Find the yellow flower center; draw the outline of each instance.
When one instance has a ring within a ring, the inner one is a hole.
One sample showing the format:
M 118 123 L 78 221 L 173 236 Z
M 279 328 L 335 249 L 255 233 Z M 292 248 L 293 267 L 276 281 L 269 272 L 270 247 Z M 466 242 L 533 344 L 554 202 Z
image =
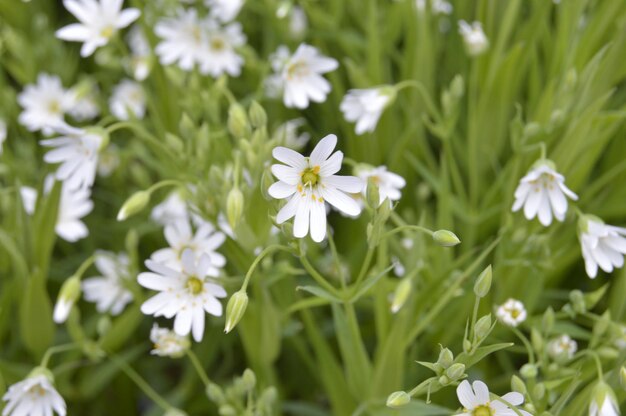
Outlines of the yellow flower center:
M 103 28 L 100 33 L 101 36 L 108 39 L 114 34 L 115 30 L 113 26 L 107 26 Z
M 320 166 L 316 166 L 304 169 L 301 174 L 301 181 L 304 186 L 308 186 L 313 187 L 317 185 L 320 179 L 319 173 L 320 169 Z
M 211 49 L 218 51 L 224 50 L 226 45 L 223 39 L 219 37 L 215 37 L 210 40 Z
M 193 295 L 197 295 L 201 293 L 202 292 L 204 287 L 203 282 L 202 280 L 195 276 L 190 276 L 186 282 L 186 286 Z
M 195 26 L 191 28 L 191 33 L 195 41 L 200 42 L 201 38 L 201 31 L 199 27 L 197 26 Z
M 300 76 L 305 75 L 308 69 L 307 65 L 304 62 L 298 61 L 291 64 L 287 67 L 287 75 L 288 79 L 291 79 L 297 76 Z
M 35 385 L 29 389 L 29 393 L 33 395 L 44 396 L 46 393 L 45 389 L 44 389 L 39 385 Z
M 488 405 L 482 405 L 475 408 L 472 413 L 472 416 L 493 416 L 494 414 L 490 406 Z
M 52 113 L 54 114 L 62 112 L 61 111 L 61 107 L 60 103 L 56 100 L 51 100 L 48 104 L 48 110 Z

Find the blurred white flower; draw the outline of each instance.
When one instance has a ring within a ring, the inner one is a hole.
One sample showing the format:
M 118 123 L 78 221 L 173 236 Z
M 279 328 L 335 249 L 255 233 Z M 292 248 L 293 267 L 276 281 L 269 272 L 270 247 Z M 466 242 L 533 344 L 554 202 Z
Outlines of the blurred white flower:
M 151 50 L 148 41 L 139 25 L 134 25 L 128 33 L 127 39 L 132 55 L 130 58 L 129 66 L 135 80 L 142 81 L 146 79 L 150 72 L 151 66 Z
M 124 79 L 114 87 L 113 92 L 109 101 L 110 112 L 117 118 L 121 120 L 126 120 L 133 118 L 141 119 L 145 116 L 146 97 L 141 85 L 136 82 L 126 79 Z
M 65 402 L 53 385 L 52 376 L 47 370 L 39 371 L 35 370 L 32 375 L 24 380 L 10 386 L 2 399 L 7 402 L 6 406 L 1 414 L 4 416 L 52 416 L 54 412 L 60 416 L 66 416 L 66 406 Z
M 84 94 L 79 94 L 76 90 L 72 89 L 71 92 L 74 96 L 72 107 L 67 111 L 76 121 L 83 121 L 92 120 L 100 114 L 100 109 L 98 104 L 96 95 L 94 91 L 90 91 Z
M 283 144 L 287 147 L 297 150 L 301 149 L 307 144 L 310 139 L 310 134 L 306 132 L 298 133 L 299 128 L 306 124 L 306 120 L 303 118 L 298 118 L 296 119 L 288 120 L 279 126 L 276 131 L 275 135 L 280 141 Z
M 217 19 L 222 22 L 226 23 L 231 21 L 235 19 L 243 6 L 244 0 L 205 0 L 205 4 L 210 10 L 210 16 Z
M 209 19 L 205 24 L 206 38 L 205 52 L 200 57 L 200 72 L 203 74 L 208 74 L 215 78 L 225 73 L 234 77 L 239 76 L 241 72 L 241 67 L 244 61 L 242 57 L 236 53 L 235 48 L 239 47 L 245 44 L 246 38 L 239 23 L 232 23 L 223 27 L 217 22 Z
M 188 220 L 189 214 L 186 202 L 181 198 L 180 193 L 175 191 L 171 193 L 159 204 L 154 207 L 151 212 L 151 219 L 159 224 L 164 226 L 182 220 Z
M 464 412 L 455 416 L 510 416 L 519 413 L 524 416 L 532 416 L 531 414 L 518 408 L 513 409 L 503 402 L 491 398 L 489 392 L 487 385 L 483 382 L 478 380 L 470 384 L 467 380 L 463 380 L 457 388 L 457 395 L 460 402 L 464 408 Z M 502 396 L 502 399 L 514 406 L 518 406 L 524 403 L 524 396 L 518 392 L 511 392 Z
M 111 143 L 102 151 L 101 151 L 98 159 L 97 170 L 98 175 L 102 177 L 107 177 L 111 175 L 120 164 L 119 148 L 113 143 Z
M 59 127 L 65 125 L 64 116 L 74 105 L 74 98 L 72 93 L 64 89 L 58 76 L 50 75 L 44 73 L 40 73 L 37 79 L 37 83 L 27 85 L 17 98 L 18 102 L 23 109 L 18 119 L 21 124 L 31 131 L 36 131 L 40 130 L 47 135 L 51 134 Z
M 452 4 L 447 1 L 443 0 L 431 0 L 430 2 L 431 10 L 434 15 L 444 14 L 445 15 L 450 15 L 453 10 Z M 426 10 L 427 0 L 416 0 L 416 7 L 419 12 L 422 12 Z
M 592 391 L 592 396 L 589 408 L 589 416 L 619 416 L 620 412 L 617 400 L 615 394 L 608 384 L 602 380 L 597 383 L 597 384 Z
M 518 300 L 510 298 L 503 304 L 498 307 L 496 311 L 496 315 L 500 321 L 509 326 L 516 327 L 521 323 L 524 322 L 527 316 L 527 313 L 524 306 L 522 302 Z
M 4 120 L 0 118 L 0 155 L 2 155 L 3 151 L 3 144 L 6 139 L 7 135 L 7 126 Z
M 188 336 L 181 336 L 169 329 L 165 328 L 161 328 L 156 324 L 154 324 L 150 333 L 150 339 L 154 347 L 151 351 L 151 354 L 164 357 L 179 358 L 183 356 L 185 352 L 190 346 L 190 342 Z
M 130 281 L 131 277 L 129 273 L 129 261 L 128 256 L 122 253 L 117 255 L 111 252 L 100 251 L 95 254 L 95 266 L 102 275 L 84 279 L 82 282 L 83 296 L 86 301 L 96 303 L 96 310 L 101 313 L 109 313 L 112 315 L 117 315 L 121 313 L 127 304 L 133 300 L 133 294 L 127 287 Z
M 194 338 L 198 343 L 202 340 L 205 322 L 205 312 L 215 316 L 221 316 L 223 309 L 222 305 L 217 298 L 226 297 L 226 292 L 222 286 L 207 280 L 207 271 L 211 266 L 211 261 L 208 256 L 202 256 L 198 262 L 195 261 L 195 255 L 191 249 L 187 249 L 182 254 L 182 270 L 178 271 L 152 260 L 146 260 L 146 266 L 152 271 L 139 274 L 138 280 L 141 285 L 149 289 L 159 291 L 159 293 L 144 302 L 141 309 L 144 314 L 157 316 L 163 316 L 169 319 L 175 317 L 174 330 L 178 335 L 184 336 L 192 333 Z
M 60 130 L 62 135 L 52 139 L 48 139 L 40 141 L 41 145 L 53 148 L 44 155 L 44 162 L 52 164 L 60 164 L 55 173 L 55 177 L 59 180 L 63 181 L 68 189 L 83 189 L 91 187 L 94 183 L 96 172 L 99 152 L 104 140 L 104 135 L 96 130 L 86 130 L 71 128 L 65 128 Z
M 307 30 L 308 26 L 308 20 L 306 14 L 304 10 L 301 6 L 294 5 L 291 10 L 290 18 L 289 23 L 289 31 L 293 39 L 301 39 L 305 34 Z
M 384 110 L 390 103 L 394 99 L 395 91 L 392 87 L 379 87 L 381 88 L 361 89 L 353 89 L 348 91 L 341 102 L 340 107 L 345 119 L 350 122 L 356 122 L 355 130 L 356 134 L 361 135 L 367 132 L 373 132 Z
M 304 109 L 308 107 L 310 101 L 320 103 L 325 101 L 328 94 L 331 90 L 331 84 L 321 75 L 334 70 L 338 67 L 338 63 L 335 59 L 323 56 L 315 47 L 305 44 L 301 44 L 293 55 L 289 56 L 289 52 L 284 46 L 279 48 L 271 58 L 273 67 L 276 73 L 280 75 L 283 86 L 283 99 L 286 107 Z
M 458 22 L 459 26 L 459 32 L 463 39 L 466 51 L 471 56 L 477 56 L 485 52 L 489 47 L 489 42 L 483 30 L 481 23 L 476 21 L 471 24 L 463 20 Z
M 568 204 L 566 196 L 573 200 L 578 199 L 577 195 L 570 190 L 564 183 L 564 177 L 556 171 L 552 162 L 548 160 L 539 160 L 521 180 L 515 192 L 515 201 L 512 208 L 513 213 L 519 210 L 523 207 L 525 217 L 530 220 L 537 216 L 542 225 L 547 226 L 551 224 L 553 215 L 559 221 L 563 221 L 568 208 Z
M 280 224 L 295 216 L 294 225 L 294 237 L 303 238 L 310 232 L 312 239 L 316 242 L 320 242 L 326 237 L 326 212 L 325 201 L 346 214 L 354 216 L 359 214 L 361 209 L 358 203 L 346 193 L 359 193 L 363 188 L 363 180 L 353 176 L 339 176 L 335 174 L 340 170 L 343 158 L 343 153 L 338 151 L 331 155 L 337 143 L 337 137 L 332 134 L 323 138 L 316 146 L 309 157 L 305 157 L 293 150 L 283 147 L 275 147 L 272 154 L 276 159 L 284 164 L 274 164 L 271 168 L 273 175 L 279 180 L 271 185 L 268 191 L 271 196 L 277 199 L 290 199 L 279 211 L 275 221 Z
M 203 255 L 209 258 L 209 265 L 205 272 L 207 276 L 217 277 L 220 269 L 226 264 L 225 256 L 215 251 L 222 245 L 226 238 L 224 234 L 215 230 L 214 226 L 208 222 L 206 222 L 198 227 L 197 231 L 194 233 L 187 219 L 182 219 L 166 225 L 164 231 L 165 237 L 170 247 L 158 250 L 152 254 L 151 259 L 176 270 L 182 270 L 182 255 L 184 251 L 191 250 L 197 262 Z
M 577 345 L 576 341 L 572 339 L 569 335 L 564 334 L 552 340 L 548 344 L 548 352 L 550 356 L 554 359 L 572 359 L 577 350 Z
M 579 237 L 587 274 L 592 279 L 596 277 L 598 270 L 598 266 L 605 272 L 610 273 L 616 268 L 621 268 L 624 264 L 624 256 L 626 253 L 626 228 L 618 227 L 604 224 L 599 218 L 589 215 L 582 217 L 579 223 L 580 230 Z
M 71 24 L 60 29 L 56 33 L 57 38 L 68 41 L 84 42 L 80 52 L 82 57 L 90 56 L 97 48 L 107 44 L 110 38 L 116 34 L 118 30 L 128 26 L 140 16 L 140 11 L 135 8 L 129 8 L 121 11 L 123 0 L 64 0 L 63 3 L 66 9 L 72 13 L 79 21 L 80 23 Z
M 395 173 L 387 171 L 387 166 L 371 167 L 365 167 L 364 165 L 357 168 L 357 176 L 362 179 L 365 184 L 371 178 L 378 187 L 379 195 L 379 206 L 386 198 L 390 201 L 398 201 L 401 197 L 401 190 L 406 184 L 405 179 Z M 365 197 L 366 188 L 364 188 L 362 192 Z
M 200 20 L 195 9 L 192 8 L 187 10 L 180 8 L 177 13 L 177 16 L 164 18 L 156 23 L 154 30 L 156 35 L 162 39 L 156 47 L 155 51 L 163 65 L 169 65 L 177 62 L 179 67 L 186 71 L 191 71 L 196 63 L 198 64 L 204 59 L 203 55 L 207 53 L 206 47 L 207 37 L 206 31 L 204 27 L 206 20 Z

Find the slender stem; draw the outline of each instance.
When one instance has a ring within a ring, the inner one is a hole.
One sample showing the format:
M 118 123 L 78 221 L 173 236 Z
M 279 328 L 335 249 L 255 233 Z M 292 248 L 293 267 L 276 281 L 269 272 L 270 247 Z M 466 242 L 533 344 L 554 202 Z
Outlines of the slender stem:
M 429 387 L 433 380 L 433 378 L 428 378 L 430 379 L 425 380 L 410 391 L 409 390 L 408 395 L 412 397 L 418 395 L 422 394 L 430 389 L 429 388 Z
M 327 234 L 332 256 L 339 276 L 342 287 L 344 290 L 346 287 L 346 281 L 345 277 L 341 263 L 333 237 L 332 232 L 328 228 Z
M 410 231 L 408 230 L 422 232 L 431 236 L 435 233 L 431 230 L 421 226 L 413 225 L 401 225 L 387 232 L 382 235 L 381 239 L 384 239 L 390 237 L 390 236 L 403 231 Z
M 265 248 L 255 259 L 248 270 L 243 283 L 241 290 L 245 291 L 247 288 L 250 279 L 254 271 L 262 259 L 271 252 L 280 250 L 289 252 L 293 254 L 293 250 L 291 248 L 281 245 L 275 244 L 277 245 L 271 245 Z
M 326 280 L 311 264 L 304 253 L 300 254 L 300 260 L 302 264 L 307 271 L 316 282 L 321 286 L 334 295 L 340 297 L 344 296 L 339 294 L 336 288 L 326 281 Z
M 524 334 L 516 328 L 514 327 L 510 327 L 511 329 L 515 334 L 522 342 L 527 350 L 529 355 L 529 362 L 532 364 L 536 363 L 535 362 L 535 357 L 533 349 L 530 342 Z
M 427 108 L 431 114 L 431 115 L 435 117 L 438 122 L 441 118 L 439 113 L 425 86 L 421 82 L 414 80 L 406 80 L 394 85 L 397 92 L 403 89 L 408 88 L 415 88 L 424 101 Z
M 205 386 L 207 387 L 212 383 L 199 360 L 197 356 L 191 349 L 186 349 L 186 353 L 193 365 L 195 369 Z
M 367 252 L 361 268 L 354 285 L 356 291 L 356 288 L 357 290 L 359 284 L 363 279 L 364 278 L 371 263 L 374 254 L 375 248 L 370 246 Z
M 473 309 L 472 319 L 470 328 L 470 332 L 472 340 L 476 340 L 475 339 L 474 329 L 477 318 L 480 302 L 480 297 L 476 297 Z
M 161 188 L 169 186 L 180 186 L 184 187 L 186 185 L 182 182 L 177 180 L 171 179 L 166 179 L 168 180 L 164 180 L 160 181 L 148 188 L 147 192 L 151 193 Z
M 95 255 L 91 255 L 83 262 L 75 273 L 74 276 L 78 277 L 80 279 L 87 269 L 92 265 L 95 260 Z
M 594 359 L 596 366 L 599 380 L 603 380 L 603 377 L 604 379 L 602 365 L 600 359 L 598 355 L 595 351 L 591 350 L 583 350 L 578 353 L 576 358 L 586 355 L 590 356 Z
M 46 368 L 47 368 L 52 355 L 63 352 L 78 348 L 79 346 L 75 343 L 67 343 L 69 344 L 64 344 L 52 347 L 48 349 L 42 359 L 40 366 Z
M 540 149 L 541 159 L 546 159 L 547 151 L 545 142 L 541 142 L 539 143 Z

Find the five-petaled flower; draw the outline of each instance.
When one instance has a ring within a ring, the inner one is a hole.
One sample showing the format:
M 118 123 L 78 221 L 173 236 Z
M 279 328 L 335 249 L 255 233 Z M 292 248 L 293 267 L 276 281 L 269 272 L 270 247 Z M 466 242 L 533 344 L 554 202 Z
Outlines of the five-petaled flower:
M 465 379 L 457 388 L 457 396 L 464 408 L 463 412 L 455 416 L 510 416 L 519 413 L 524 416 L 532 416 L 527 411 L 516 408 L 514 410 L 508 405 L 515 406 L 520 406 L 524 401 L 524 397 L 521 393 L 515 392 L 511 392 L 506 394 L 501 397 L 502 401 L 497 398 L 492 399 L 487 386 L 484 382 L 477 380 L 471 384 Z

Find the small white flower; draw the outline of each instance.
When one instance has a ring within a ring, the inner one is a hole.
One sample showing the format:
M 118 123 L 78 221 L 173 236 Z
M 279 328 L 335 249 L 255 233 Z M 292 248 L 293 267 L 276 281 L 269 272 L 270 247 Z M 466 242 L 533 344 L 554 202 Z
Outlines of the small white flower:
M 606 382 L 600 381 L 594 388 L 592 392 L 592 397 L 589 408 L 589 416 L 619 416 L 620 412 L 616 396 L 614 392 Z
M 66 416 L 66 405 L 64 400 L 54 387 L 51 374 L 46 371 L 34 371 L 35 374 L 11 386 L 4 395 L 2 399 L 8 403 L 1 414 L 4 416 L 38 416 L 43 415 L 52 416 L 54 412 L 60 416 Z
M 287 147 L 298 150 L 303 148 L 307 144 L 310 139 L 310 134 L 306 132 L 298 133 L 299 128 L 306 124 L 306 120 L 302 118 L 299 118 L 287 121 L 279 126 L 276 131 L 275 136 Z
M 516 414 L 508 405 L 496 399 L 491 399 L 489 390 L 486 384 L 479 380 L 475 381 L 471 385 L 467 380 L 463 380 L 457 388 L 457 395 L 460 402 L 464 408 L 464 412 L 456 415 L 457 416 L 510 416 Z M 515 392 L 510 392 L 500 397 L 513 406 L 520 406 L 524 401 L 524 397 L 521 393 Z M 524 416 L 533 416 L 526 411 L 516 408 L 515 410 Z
M 111 175 L 115 169 L 119 166 L 120 162 L 119 149 L 114 143 L 111 143 L 101 152 L 98 159 L 97 170 L 98 175 L 102 177 L 107 177 Z
M 509 326 L 516 327 L 521 323 L 524 322 L 527 316 L 527 313 L 524 306 L 522 302 L 518 300 L 510 298 L 503 304 L 498 307 L 496 311 L 496 315 L 500 321 Z
M 182 220 L 189 220 L 189 211 L 186 202 L 181 197 L 179 192 L 172 192 L 159 204 L 154 207 L 151 212 L 151 219 L 159 224 L 164 226 Z
M 35 131 L 42 130 L 44 134 L 48 135 L 61 126 L 65 125 L 64 116 L 74 105 L 74 94 L 64 89 L 58 76 L 39 73 L 36 85 L 28 84 L 18 96 L 17 100 L 23 110 L 19 116 L 19 122 L 31 131 Z
M 358 203 L 346 193 L 357 193 L 363 190 L 363 181 L 356 177 L 334 175 L 340 170 L 343 158 L 343 153 L 338 151 L 331 155 L 337 143 L 337 137 L 332 134 L 323 138 L 316 146 L 308 158 L 290 149 L 283 147 L 276 147 L 273 151 L 273 157 L 284 164 L 274 164 L 271 168 L 273 175 L 279 180 L 271 185 L 268 191 L 271 196 L 277 199 L 290 199 L 279 212 L 276 218 L 277 223 L 281 224 L 295 216 L 294 225 L 294 237 L 303 238 L 310 232 L 312 239 L 316 242 L 321 242 L 326 234 L 326 214 L 325 201 L 346 214 L 354 216 L 359 214 L 361 209 Z
M 229 22 L 235 19 L 243 6 L 244 0 L 205 0 L 205 5 L 210 8 L 210 16 L 215 18 L 219 20 L 224 23 Z
M 151 350 L 151 354 L 163 357 L 180 358 L 190 346 L 190 342 L 188 336 L 181 336 L 169 329 L 165 328 L 161 328 L 156 324 L 154 324 L 150 333 L 150 339 L 155 347 Z
M 72 107 L 67 111 L 76 121 L 83 121 L 92 120 L 100 114 L 100 109 L 97 101 L 96 94 L 92 91 L 90 91 L 85 94 L 80 95 L 74 89 L 70 92 L 75 95 Z
M 170 247 L 158 250 L 152 254 L 151 259 L 155 261 L 163 264 L 173 269 L 182 270 L 182 253 L 188 250 L 191 250 L 197 262 L 203 255 L 209 258 L 209 265 L 205 272 L 207 276 L 217 277 L 220 269 L 226 264 L 226 260 L 224 256 L 216 251 L 223 243 L 226 237 L 223 233 L 216 231 L 214 226 L 208 222 L 206 222 L 198 227 L 197 231 L 194 233 L 187 219 L 183 219 L 166 225 L 164 231 L 165 237 Z
M 205 25 L 206 35 L 206 40 L 205 51 L 200 58 L 200 72 L 203 74 L 208 74 L 215 78 L 225 73 L 231 76 L 235 77 L 240 75 L 242 66 L 244 61 L 242 57 L 236 53 L 235 48 L 239 47 L 245 44 L 246 38 L 239 23 L 232 23 L 222 28 L 216 21 L 208 20 Z
M 142 81 L 146 79 L 150 72 L 151 66 L 151 50 L 148 41 L 139 25 L 135 25 L 129 32 L 127 39 L 132 55 L 130 58 L 129 66 L 135 80 Z
M 431 0 L 431 10 L 434 15 L 440 15 L 438 14 L 449 15 L 453 12 L 453 8 L 452 4 L 447 1 L 443 0 Z M 426 0 L 416 0 L 416 7 L 419 12 L 425 11 L 426 7 Z
M 86 130 L 71 128 L 60 129 L 62 135 L 56 138 L 43 140 L 39 143 L 44 146 L 53 148 L 44 155 L 44 161 L 51 164 L 60 164 L 55 174 L 56 179 L 63 181 L 68 189 L 85 189 L 91 187 L 94 183 L 98 161 L 99 151 L 103 143 L 103 135 L 94 130 Z
M 195 261 L 195 256 L 192 250 L 188 249 L 182 253 L 182 270 L 178 271 L 151 260 L 146 260 L 146 266 L 152 271 L 141 273 L 138 278 L 139 283 L 146 288 L 160 292 L 146 301 L 141 307 L 142 312 L 148 315 L 163 316 L 171 320 L 175 315 L 174 330 L 178 335 L 184 336 L 192 332 L 194 338 L 198 343 L 202 340 L 205 322 L 205 312 L 215 316 L 221 316 L 223 309 L 222 304 L 216 299 L 226 297 L 226 292 L 221 285 L 207 281 L 207 271 L 211 266 L 211 261 L 208 256 L 202 256 L 198 262 Z
M 305 34 L 307 30 L 308 26 L 308 20 L 305 12 L 303 8 L 297 5 L 294 5 L 291 10 L 291 13 L 289 23 L 289 31 L 293 39 L 298 39 L 302 38 Z
M 56 33 L 57 38 L 68 41 L 84 42 L 81 49 L 81 56 L 85 57 L 89 56 L 99 47 L 106 45 L 111 37 L 116 34 L 118 30 L 127 27 L 140 16 L 140 11 L 135 8 L 129 8 L 121 11 L 123 0 L 64 0 L 63 3 L 66 9 L 72 13 L 79 21 L 80 23 L 71 24 L 60 29 Z
M 387 166 L 380 166 L 370 168 L 362 167 L 357 170 L 357 174 L 363 181 L 365 184 L 371 178 L 378 187 L 379 195 L 379 206 L 386 198 L 390 201 L 398 201 L 401 197 L 401 189 L 406 185 L 406 181 L 400 176 L 392 172 L 387 171 Z M 365 197 L 365 188 L 362 193 Z
M 626 253 L 626 228 L 618 227 L 604 224 L 599 218 L 591 216 L 586 216 L 580 221 L 581 227 L 579 237 L 587 274 L 592 279 L 596 277 L 598 270 L 598 266 L 607 273 L 611 273 L 616 268 L 621 268 L 624 264 L 624 256 Z
M 84 299 L 89 302 L 96 303 L 96 308 L 99 313 L 111 313 L 111 315 L 119 315 L 123 310 L 127 304 L 133 300 L 133 294 L 126 288 L 131 278 L 129 272 L 129 257 L 122 253 L 118 255 L 110 252 L 101 251 L 96 253 L 95 258 L 95 265 L 101 275 L 83 280 L 82 285 Z
M 530 220 L 537 216 L 542 225 L 547 226 L 551 224 L 553 215 L 559 221 L 563 221 L 568 208 L 568 204 L 566 196 L 573 200 L 578 200 L 577 195 L 570 190 L 564 183 L 564 177 L 555 170 L 552 162 L 547 160 L 539 160 L 521 180 L 515 192 L 515 201 L 512 208 L 513 213 L 519 210 L 523 207 L 525 217 Z
M 548 352 L 552 358 L 557 359 L 572 359 L 577 350 L 577 345 L 576 341 L 572 339 L 569 335 L 564 334 L 552 340 L 548 344 Z
M 335 59 L 323 56 L 315 47 L 305 44 L 301 44 L 292 56 L 288 56 L 288 50 L 284 47 L 280 47 L 277 52 L 272 58 L 272 65 L 275 71 L 280 75 L 284 90 L 283 98 L 286 107 L 304 109 L 308 107 L 310 101 L 319 103 L 324 102 L 331 89 L 331 84 L 321 75 L 334 70 L 338 67 L 338 63 Z
M 2 119 L 0 119 L 0 155 L 2 155 L 3 151 L 3 144 L 6 139 L 7 135 L 7 127 L 5 121 Z
M 386 87 L 381 88 L 363 89 L 353 89 L 348 91 L 341 102 L 340 107 L 345 119 L 350 122 L 356 122 L 355 130 L 356 134 L 361 135 L 367 132 L 373 132 L 375 129 L 384 109 L 389 105 L 395 94 L 394 88 Z
M 115 86 L 109 102 L 110 112 L 117 118 L 121 120 L 127 120 L 131 118 L 135 118 L 142 119 L 145 114 L 146 99 L 145 94 L 140 84 L 131 80 L 125 79 Z
M 463 39 L 466 51 L 471 56 L 477 56 L 485 52 L 489 47 L 489 42 L 483 30 L 481 23 L 476 21 L 471 24 L 463 20 L 458 22 L 459 26 L 459 32 Z

